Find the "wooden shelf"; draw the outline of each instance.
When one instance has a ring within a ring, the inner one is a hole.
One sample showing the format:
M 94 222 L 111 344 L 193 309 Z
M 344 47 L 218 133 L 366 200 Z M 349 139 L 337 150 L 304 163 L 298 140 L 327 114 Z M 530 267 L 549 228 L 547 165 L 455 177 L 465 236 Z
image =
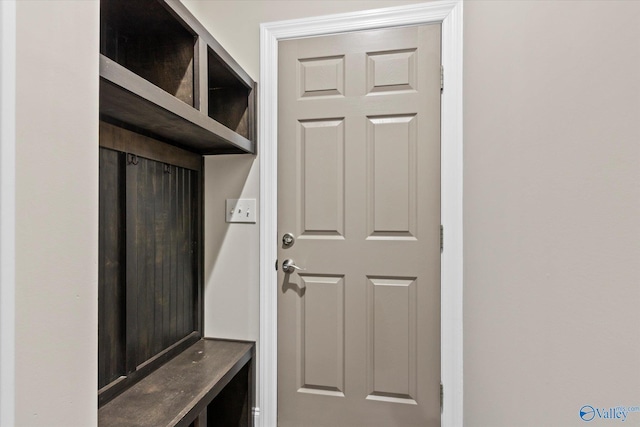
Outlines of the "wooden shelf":
M 98 414 L 99 427 L 135 427 L 187 426 L 207 412 L 207 407 L 214 399 L 248 363 L 250 367 L 254 352 L 254 343 L 208 339 L 202 339 L 99 409 Z M 253 381 L 253 373 L 248 375 L 248 384 L 242 385 L 246 407 L 251 408 L 250 398 Z M 215 425 L 215 420 L 210 419 L 208 424 Z
M 235 132 L 118 64 L 100 54 L 100 114 L 123 123 L 147 132 L 160 138 L 201 154 L 251 153 L 255 152 L 255 143 Z
M 256 153 L 255 108 L 256 84 L 178 0 L 101 0 L 100 118 L 134 131 L 151 136 L 200 154 Z

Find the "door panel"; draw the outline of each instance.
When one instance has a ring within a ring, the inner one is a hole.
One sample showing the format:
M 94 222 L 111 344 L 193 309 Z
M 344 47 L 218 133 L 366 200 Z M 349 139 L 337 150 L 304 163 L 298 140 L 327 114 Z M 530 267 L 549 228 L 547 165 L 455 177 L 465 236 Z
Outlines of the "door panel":
M 279 268 L 278 331 L 278 422 L 281 427 L 320 426 L 439 426 L 440 342 L 440 25 L 425 25 L 283 41 L 279 48 L 278 234 L 293 233 L 296 241 L 291 246 L 282 245 L 278 255 L 280 263 L 289 258 L 304 269 L 286 274 Z
M 417 321 L 416 314 L 416 278 L 397 278 L 369 277 L 367 290 L 369 298 L 368 311 L 369 315 L 368 328 L 369 337 L 368 360 L 368 374 L 369 392 L 368 399 L 416 404 L 417 351 L 416 342 Z
M 302 222 L 303 226 L 301 235 L 308 236 L 343 236 L 344 226 L 344 122 L 340 120 L 300 121 L 301 164 L 300 175 L 297 179 L 302 184 L 300 197 L 302 210 Z
M 339 276 L 313 276 L 301 275 L 301 279 L 305 293 L 300 299 L 300 313 L 298 321 L 301 326 L 299 336 L 301 360 L 301 381 L 299 387 L 308 393 L 325 394 L 332 391 L 336 395 L 344 395 L 344 340 L 345 336 L 344 301 L 344 278 Z
M 414 237 L 416 224 L 416 169 L 415 165 L 416 157 L 416 115 L 385 117 L 367 117 L 367 148 L 368 170 L 367 185 L 369 205 L 368 210 L 368 221 L 371 228 L 368 238 L 383 237 Z

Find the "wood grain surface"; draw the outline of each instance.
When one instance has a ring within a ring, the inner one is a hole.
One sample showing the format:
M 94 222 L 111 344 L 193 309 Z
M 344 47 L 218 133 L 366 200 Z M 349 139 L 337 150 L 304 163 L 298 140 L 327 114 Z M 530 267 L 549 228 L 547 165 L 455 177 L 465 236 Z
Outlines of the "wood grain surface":
M 207 339 L 202 339 L 98 410 L 99 427 L 136 427 L 188 426 L 205 410 L 207 406 L 248 362 L 252 359 L 254 352 L 254 343 Z M 246 383 L 248 388 L 252 377 L 248 376 Z

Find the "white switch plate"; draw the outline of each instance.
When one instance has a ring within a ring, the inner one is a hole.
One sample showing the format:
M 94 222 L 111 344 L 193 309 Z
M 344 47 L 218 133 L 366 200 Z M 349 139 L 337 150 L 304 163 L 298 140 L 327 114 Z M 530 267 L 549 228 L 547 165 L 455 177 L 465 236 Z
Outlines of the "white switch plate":
M 226 199 L 226 223 L 256 223 L 256 199 Z

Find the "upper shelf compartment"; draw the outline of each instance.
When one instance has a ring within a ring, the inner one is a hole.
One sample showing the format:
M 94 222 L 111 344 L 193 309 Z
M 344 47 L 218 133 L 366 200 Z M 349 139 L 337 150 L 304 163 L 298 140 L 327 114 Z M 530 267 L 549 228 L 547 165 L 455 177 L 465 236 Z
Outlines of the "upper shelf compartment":
M 255 153 L 255 106 L 256 84 L 178 0 L 101 0 L 100 87 L 100 110 L 101 116 L 136 131 L 150 135 L 201 154 Z

